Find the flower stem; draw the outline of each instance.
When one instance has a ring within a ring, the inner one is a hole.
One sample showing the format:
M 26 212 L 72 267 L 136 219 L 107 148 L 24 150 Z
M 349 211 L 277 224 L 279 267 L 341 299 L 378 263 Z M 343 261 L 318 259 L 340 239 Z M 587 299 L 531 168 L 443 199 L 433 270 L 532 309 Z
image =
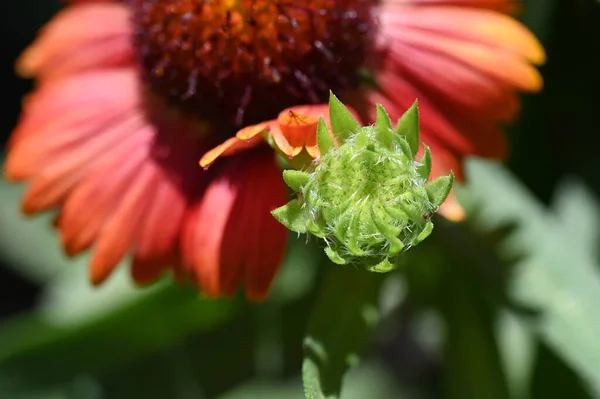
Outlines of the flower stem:
M 304 351 L 303 378 L 305 394 L 307 399 L 340 398 L 343 376 L 349 368 L 356 365 L 365 343 L 379 319 L 379 309 L 378 305 L 379 291 L 384 276 L 359 269 L 331 265 L 324 281 L 312 315 L 304 342 Z

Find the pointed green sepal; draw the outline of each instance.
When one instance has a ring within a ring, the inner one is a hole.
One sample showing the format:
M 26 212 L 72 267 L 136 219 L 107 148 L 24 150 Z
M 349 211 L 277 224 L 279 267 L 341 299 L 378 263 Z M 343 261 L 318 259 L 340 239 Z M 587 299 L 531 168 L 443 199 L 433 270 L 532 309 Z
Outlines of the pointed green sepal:
M 414 202 L 414 201 L 407 200 L 403 198 L 405 194 L 401 195 L 402 199 L 403 197 L 402 203 L 398 205 L 403 212 L 411 219 L 415 220 L 421 217 L 423 213 L 423 204 Z
M 386 273 L 395 270 L 398 266 L 391 263 L 387 257 L 383 261 L 373 266 L 369 267 L 368 268 L 369 271 L 373 272 L 382 273 Z
M 420 142 L 419 139 L 419 122 L 418 99 L 413 104 L 401 117 L 398 122 L 394 133 L 404 136 L 409 144 L 414 158 L 418 150 Z
M 401 229 L 390 224 L 386 219 L 389 219 L 385 213 L 385 211 L 377 212 L 374 208 L 371 208 L 371 218 L 375 225 L 377 229 L 388 241 L 389 248 L 387 252 L 389 256 L 394 256 L 401 252 L 405 247 L 402 241 L 397 237 L 402 233 Z M 380 214 L 380 212 L 384 212 L 384 215 Z
M 347 230 L 346 239 L 345 244 L 348 251 L 351 255 L 359 257 L 365 256 L 366 252 L 361 248 L 360 243 L 361 245 L 360 235 L 363 228 L 364 227 L 357 223 L 350 223 Z M 359 220 L 359 214 L 354 214 L 355 218 Z
M 283 178 L 285 182 L 293 191 L 297 192 L 301 192 L 302 187 L 307 184 L 310 176 L 308 173 L 291 169 L 283 170 Z
M 337 252 L 330 247 L 326 247 L 324 251 L 325 251 L 325 253 L 331 261 L 339 265 L 344 265 L 348 262 L 340 256 Z
M 348 229 L 350 225 L 350 221 L 351 217 L 348 213 L 343 213 L 339 218 L 335 226 L 332 231 L 335 237 L 341 242 L 346 242 L 347 240 Z
M 369 136 L 367 132 L 363 131 L 362 131 L 355 135 L 354 136 L 354 144 L 357 149 L 362 149 L 366 147 L 370 144 L 369 141 Z
M 454 180 L 454 174 L 452 171 L 451 174 L 447 176 L 440 177 L 429 183 L 425 186 L 427 193 L 428 197 L 431 202 L 436 208 L 442 205 L 448 196 L 452 187 Z
M 290 230 L 301 234 L 306 233 L 308 220 L 309 220 L 307 212 L 303 209 L 302 204 L 299 200 L 295 199 L 283 206 L 274 210 L 271 212 L 274 218 Z
M 424 145 L 424 154 L 419 161 L 420 166 L 416 167 L 419 174 L 424 180 L 428 180 L 430 176 L 432 164 L 431 149 L 426 145 Z
M 415 245 L 421 242 L 425 239 L 432 233 L 434 226 L 434 225 L 430 220 L 424 227 L 422 231 L 419 234 L 416 239 L 416 240 L 417 241 L 412 244 Z
M 395 204 L 391 205 L 383 206 L 382 209 L 392 218 L 400 220 L 405 220 L 409 218 L 409 216 L 397 205 L 399 204 Z
M 399 146 L 402 153 L 411 160 L 414 160 L 414 155 L 412 151 L 412 147 L 410 145 L 407 140 L 406 140 L 402 137 L 398 137 L 396 140 Z
M 332 130 L 335 136 L 342 143 L 352 134 L 358 131 L 361 127 L 350 111 L 345 106 L 332 92 L 330 92 L 329 107 L 330 118 Z
M 334 148 L 334 143 L 332 138 L 329 132 L 329 130 L 323 118 L 320 118 L 317 129 L 317 143 L 320 154 L 323 155 L 327 153 L 333 146 Z
M 313 163 L 314 159 L 307 151 L 302 151 L 297 155 L 290 160 L 288 155 L 283 154 L 283 158 L 285 162 L 283 167 L 290 167 L 297 170 L 305 170 L 311 167 Z
M 307 231 L 311 234 L 318 238 L 322 238 L 323 239 L 327 237 L 329 237 L 328 236 L 327 232 L 323 231 L 323 230 L 313 219 L 309 219 L 307 223 Z
M 393 140 L 393 130 L 392 123 L 387 112 L 381 104 L 377 104 L 377 117 L 376 121 L 375 126 L 377 133 L 377 137 L 379 140 L 386 148 L 391 149 Z

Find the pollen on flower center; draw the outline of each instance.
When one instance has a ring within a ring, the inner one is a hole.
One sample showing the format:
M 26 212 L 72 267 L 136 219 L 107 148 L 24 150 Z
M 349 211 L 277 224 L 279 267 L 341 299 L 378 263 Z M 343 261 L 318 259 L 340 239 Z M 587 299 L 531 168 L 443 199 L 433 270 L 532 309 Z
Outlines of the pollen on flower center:
M 166 99 L 169 103 L 178 105 L 204 119 L 215 119 L 235 125 L 254 123 L 271 118 L 282 109 L 296 104 L 326 102 L 330 89 L 339 92 L 357 85 L 359 71 L 367 59 L 374 27 L 373 9 L 377 0 L 128 0 L 134 11 L 135 39 L 144 80 L 152 91 Z

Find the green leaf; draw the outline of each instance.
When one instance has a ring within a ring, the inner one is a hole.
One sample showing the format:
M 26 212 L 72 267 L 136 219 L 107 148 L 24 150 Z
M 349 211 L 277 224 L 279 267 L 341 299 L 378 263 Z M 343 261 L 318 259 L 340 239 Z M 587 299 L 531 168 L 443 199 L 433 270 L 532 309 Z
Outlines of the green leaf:
M 403 389 L 397 378 L 389 368 L 374 361 L 368 361 L 351 371 L 347 383 L 347 388 L 344 395 L 344 399 L 384 399 L 409 397 L 409 388 Z M 302 399 L 304 396 L 298 388 L 296 379 L 282 381 L 262 380 L 254 380 L 237 387 L 217 398 L 219 399 Z
M 334 134 L 342 144 L 349 135 L 359 130 L 361 126 L 344 104 L 330 91 L 329 108 L 330 118 L 332 130 Z
M 241 309 L 244 305 L 239 300 L 203 300 L 195 288 L 188 285 L 176 286 L 166 281 L 141 289 L 131 284 L 127 268 L 122 268 L 101 287 L 91 287 L 87 279 L 87 268 L 67 267 L 61 275 L 47 284 L 40 300 L 43 306 L 14 319 L 3 320 L 0 326 L 0 392 L 9 398 L 32 392 L 40 392 L 39 398 L 53 397 L 44 393 L 55 388 L 78 383 L 84 378 L 107 383 L 118 392 L 129 389 L 132 394 L 120 396 L 113 390 L 105 391 L 105 398 L 141 396 L 151 398 L 179 397 L 174 390 L 161 396 L 163 388 L 175 389 L 181 379 L 192 378 L 208 397 L 215 397 L 209 391 L 218 391 L 251 374 L 259 352 L 263 363 L 275 368 L 274 356 L 282 356 L 284 341 L 286 353 L 293 353 L 293 359 L 286 358 L 284 362 L 298 363 L 301 356 L 299 345 L 309 312 L 308 304 L 299 305 L 313 289 L 317 260 L 322 258 L 320 248 L 307 246 L 304 238 L 295 238 L 296 234 L 290 234 L 290 249 L 268 300 L 263 304 Z M 272 326 L 278 331 L 283 318 L 289 321 L 284 327 L 287 335 L 283 337 L 269 335 L 266 348 L 256 346 L 257 329 Z M 268 307 L 281 309 L 269 320 L 251 318 L 255 309 L 261 310 Z M 189 367 L 186 363 L 194 363 L 190 376 L 183 376 L 181 371 Z M 68 398 L 91 397 L 95 396 L 71 393 Z M 150 369 L 155 374 L 148 376 Z
M 307 229 L 308 216 L 302 207 L 302 204 L 297 198 L 289 202 L 285 205 L 272 211 L 272 215 L 283 225 L 290 230 L 301 234 L 306 233 Z
M 498 344 L 509 388 L 511 394 L 511 398 L 520 399 L 524 399 L 528 397 L 529 384 L 532 376 L 535 364 L 535 352 L 536 340 L 530 329 L 515 315 L 504 309 L 501 313 L 498 321 L 496 335 L 498 338 Z
M 600 336 L 600 319 L 597 314 L 600 301 L 600 267 L 590 238 L 582 239 L 581 229 L 588 229 L 589 234 L 593 233 L 589 226 L 594 224 L 594 215 L 598 214 L 598 202 L 580 186 L 562 186 L 557 215 L 571 215 L 561 218 L 549 212 L 505 169 L 498 165 L 472 160 L 467 170 L 471 184 L 461 195 L 469 213 L 469 219 L 481 229 L 491 231 L 511 223 L 516 224 L 517 229 L 501 246 L 503 256 L 520 256 L 522 260 L 516 265 L 509 293 L 513 301 L 541 312 L 539 319 L 528 321 L 524 320 L 533 333 L 539 334 L 546 344 L 562 357 L 569 365 L 577 371 L 595 395 L 600 395 L 600 375 L 597 370 L 600 363 L 600 346 L 597 341 Z
M 26 384 L 31 387 L 48 385 L 67 380 L 80 373 L 107 371 L 112 365 L 129 362 L 142 355 L 159 348 L 178 338 L 193 332 L 210 330 L 221 324 L 232 316 L 237 303 L 230 301 L 210 301 L 199 299 L 195 289 L 173 286 L 169 284 L 161 284 L 151 290 L 138 293 L 137 298 L 110 313 L 87 319 L 70 316 L 56 317 L 44 311 L 27 314 L 4 325 L 0 331 L 0 391 L 10 391 Z M 71 304 L 83 300 L 79 296 L 72 299 Z M 60 364 L 60 367 L 49 367 L 48 364 Z
M 10 184 L 0 179 L 0 207 L 6 211 L 0 213 L 0 252 L 4 267 L 9 267 L 18 273 L 36 282 L 42 283 L 48 280 L 68 266 L 77 267 L 85 267 L 85 259 L 79 258 L 70 261 L 59 246 L 58 240 L 51 226 L 53 215 L 45 214 L 29 219 L 24 218 L 19 212 L 20 204 L 20 199 L 24 191 L 24 185 Z M 33 246 L 37 250 L 30 250 Z
M 340 398 L 342 380 L 348 368 L 356 365 L 360 354 L 372 328 L 377 324 L 379 317 L 378 298 L 382 275 L 349 268 L 331 267 L 323 286 L 310 321 L 307 334 L 304 341 L 305 358 L 303 365 L 303 380 L 306 399 Z
M 584 256 L 589 256 L 588 261 L 593 262 L 596 257 L 596 251 L 598 240 L 600 236 L 600 208 L 597 201 L 594 196 L 580 181 L 574 180 L 565 180 L 559 186 L 553 199 L 552 204 L 558 223 L 564 231 L 564 234 L 570 237 L 573 246 L 572 251 Z
M 543 342 L 539 343 L 536 348 L 535 368 L 529 384 L 527 398 L 536 399 L 558 398 L 581 399 L 597 399 L 599 395 L 594 395 L 587 390 L 576 370 L 572 368 L 551 348 Z
M 411 148 L 413 156 L 418 152 L 420 142 L 419 135 L 419 122 L 418 99 L 413 104 L 401 117 L 398 122 L 394 133 L 404 136 Z

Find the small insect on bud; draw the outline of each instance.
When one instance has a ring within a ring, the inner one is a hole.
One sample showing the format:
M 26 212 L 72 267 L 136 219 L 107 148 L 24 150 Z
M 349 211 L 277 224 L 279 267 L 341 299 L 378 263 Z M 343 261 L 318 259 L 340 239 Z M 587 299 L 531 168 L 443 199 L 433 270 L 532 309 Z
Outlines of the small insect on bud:
M 400 119 L 394 128 L 386 110 L 378 104 L 376 124 L 369 126 L 360 126 L 352 114 L 332 93 L 329 104 L 331 132 L 322 118 L 319 123 L 317 131 L 317 143 L 321 156 L 306 171 L 284 170 L 284 179 L 289 187 L 298 193 L 298 198 L 272 212 L 274 217 L 289 229 L 299 233 L 309 233 L 324 240 L 327 246 L 324 251 L 332 261 L 338 264 L 361 264 L 371 271 L 384 272 L 397 268 L 398 255 L 427 238 L 433 230 L 431 218 L 450 193 L 454 178 L 453 174 L 440 177 L 428 183 L 432 161 L 430 149 L 424 145 L 424 155 L 417 161 L 415 157 L 419 148 L 418 111 L 416 102 Z M 331 134 L 340 144 L 336 145 Z

